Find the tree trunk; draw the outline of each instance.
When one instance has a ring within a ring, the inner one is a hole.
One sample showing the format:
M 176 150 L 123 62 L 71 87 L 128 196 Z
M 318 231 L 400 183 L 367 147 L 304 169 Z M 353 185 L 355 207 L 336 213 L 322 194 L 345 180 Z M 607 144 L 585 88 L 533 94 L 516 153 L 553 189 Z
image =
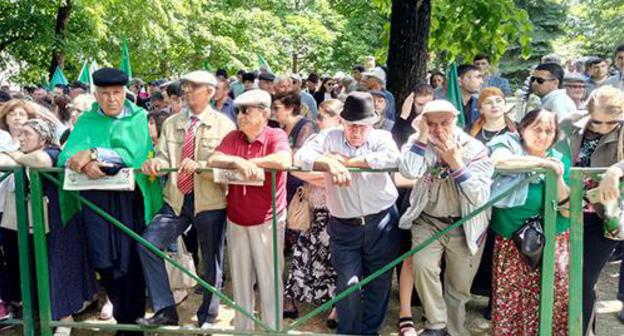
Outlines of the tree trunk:
M 392 0 L 391 25 L 387 65 L 388 65 L 387 88 L 394 94 L 398 110 L 415 85 L 424 81 L 426 77 L 428 56 L 428 40 L 430 28 L 431 10 L 431 0 Z
M 63 4 L 58 7 L 55 30 L 55 38 L 53 51 L 51 63 L 49 70 L 49 79 L 51 80 L 57 66 L 63 67 L 64 63 L 64 46 L 67 29 L 72 6 L 71 0 L 65 0 Z

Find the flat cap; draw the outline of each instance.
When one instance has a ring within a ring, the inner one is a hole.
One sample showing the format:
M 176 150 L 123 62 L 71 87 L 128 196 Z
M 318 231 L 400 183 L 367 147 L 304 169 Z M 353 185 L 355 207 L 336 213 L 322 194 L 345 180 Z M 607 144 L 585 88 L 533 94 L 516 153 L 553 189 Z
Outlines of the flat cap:
M 198 84 L 205 84 L 213 86 L 216 86 L 217 82 L 216 77 L 211 73 L 207 71 L 202 70 L 198 70 L 186 74 L 180 78 L 181 82 L 186 82 L 186 81 Z
M 384 85 L 386 82 L 386 75 L 385 71 L 381 68 L 380 67 L 376 67 L 372 69 L 361 74 L 368 77 L 375 78 L 382 82 Z
M 586 80 L 585 78 L 582 74 L 575 72 L 573 73 L 566 73 L 563 80 L 565 84 L 565 82 L 583 82 L 583 84 Z
M 234 107 L 245 106 L 257 106 L 263 108 L 271 108 L 271 95 L 267 92 L 263 90 L 257 89 L 251 89 L 253 90 L 246 91 L 239 95 L 234 101 Z
M 423 109 L 422 114 L 435 113 L 442 113 L 444 112 L 451 113 L 456 116 L 460 113 L 455 106 L 448 101 L 440 99 L 434 100 L 429 102 L 425 105 Z
M 125 73 L 118 69 L 114 68 L 102 68 L 95 71 L 92 76 L 94 84 L 99 87 L 116 86 L 123 86 L 127 85 L 128 81 L 128 77 Z
M 261 73 L 258 78 L 260 79 L 258 80 L 273 81 L 274 81 L 276 76 L 271 73 L 265 72 L 267 73 Z

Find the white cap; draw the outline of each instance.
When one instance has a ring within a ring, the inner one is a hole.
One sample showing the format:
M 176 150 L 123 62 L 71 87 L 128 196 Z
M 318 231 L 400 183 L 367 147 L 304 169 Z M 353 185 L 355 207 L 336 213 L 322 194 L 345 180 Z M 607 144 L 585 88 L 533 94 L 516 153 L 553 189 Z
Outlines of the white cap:
M 202 70 L 198 70 L 186 74 L 179 79 L 183 82 L 186 81 L 192 82 L 198 84 L 207 84 L 212 86 L 216 86 L 217 82 L 216 77 L 211 73 L 207 71 Z
M 372 69 L 361 74 L 364 76 L 377 78 L 379 80 L 385 85 L 386 81 L 386 75 L 385 71 L 381 68 L 380 67 L 376 67 Z
M 263 90 L 257 89 L 253 89 L 244 92 L 235 98 L 234 103 L 234 107 L 245 106 L 257 106 L 263 108 L 271 108 L 271 95 L 267 92 Z
M 427 103 L 423 108 L 422 114 L 435 113 L 441 113 L 445 112 L 447 113 L 451 113 L 456 116 L 459 115 L 459 112 L 455 106 L 448 101 L 439 99 L 438 100 L 434 100 Z

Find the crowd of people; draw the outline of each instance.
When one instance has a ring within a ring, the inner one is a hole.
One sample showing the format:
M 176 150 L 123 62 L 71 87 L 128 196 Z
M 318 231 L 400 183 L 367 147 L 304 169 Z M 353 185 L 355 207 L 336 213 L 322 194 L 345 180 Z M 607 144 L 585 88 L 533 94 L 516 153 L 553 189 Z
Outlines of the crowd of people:
M 583 329 L 593 335 L 595 322 L 595 286 L 602 270 L 620 243 L 604 230 L 622 211 L 609 208 L 619 199 L 619 182 L 624 173 L 624 45 L 614 50 L 615 69 L 610 69 L 610 60 L 591 56 L 578 68 L 578 62 L 563 64 L 556 55 L 546 55 L 514 93 L 508 80 L 495 73 L 486 54 L 458 67 L 461 107 L 446 100 L 446 76 L 436 69 L 400 103 L 386 88 L 386 69 L 372 64 L 353 66 L 351 74 L 322 75 L 273 74 L 265 69 L 249 72 L 242 70 L 229 79 L 226 71 L 192 71 L 176 79 L 145 82 L 110 67 L 93 72 L 94 93 L 81 81 L 53 89 L 30 88 L 17 92 L 0 89 L 0 166 L 62 167 L 95 179 L 117 174 L 123 167 L 140 168 L 134 190 L 88 190 L 79 193 L 162 251 L 189 250 L 199 276 L 219 291 L 230 281 L 234 302 L 253 313 L 258 293 L 260 318 L 268 327 L 299 316 L 298 303 L 321 305 L 444 229 L 449 231 L 397 266 L 400 308 L 396 331 L 405 336 L 467 335 L 466 305 L 474 293 L 491 298 L 483 316 L 493 335 L 534 335 L 539 332 L 540 254 L 525 250 L 529 233 L 543 231 L 545 180 L 541 174 L 456 228 L 449 227 L 532 174 L 505 172 L 546 168 L 556 172 L 558 195 L 552 335 L 567 335 L 569 285 L 569 172 L 571 167 L 608 167 L 601 179 L 587 178 L 584 186 L 599 196 L 584 204 Z M 148 326 L 179 325 L 177 306 L 188 293 L 179 296 L 163 259 L 47 180 L 44 186 L 52 319 L 70 321 L 100 294 L 102 320 L 114 317 L 117 323 Z M 327 315 L 327 326 L 340 334 L 376 335 L 385 321 L 394 273 L 388 271 L 336 303 Z M 0 320 L 9 318 L 20 311 L 21 301 L 15 207 L 15 182 L 10 178 L 0 184 Z M 197 328 L 212 329 L 219 317 L 220 297 L 198 286 Z M 237 311 L 233 329 L 247 332 L 256 328 L 254 321 Z M 412 314 L 414 300 L 422 304 L 425 329 L 417 332 Z M 229 184 L 214 180 L 221 168 L 236 171 Z M 273 200 L 270 170 L 277 170 Z M 70 328 L 58 327 L 55 335 L 70 335 Z M 624 282 L 621 277 L 619 299 L 624 299 Z M 274 284 L 278 282 L 279 302 L 275 302 Z M 117 335 L 142 334 L 135 331 L 118 331 Z M 274 265 L 274 244 L 279 256 Z M 224 250 L 227 245 L 227 277 Z M 197 171 L 213 167 L 214 172 Z

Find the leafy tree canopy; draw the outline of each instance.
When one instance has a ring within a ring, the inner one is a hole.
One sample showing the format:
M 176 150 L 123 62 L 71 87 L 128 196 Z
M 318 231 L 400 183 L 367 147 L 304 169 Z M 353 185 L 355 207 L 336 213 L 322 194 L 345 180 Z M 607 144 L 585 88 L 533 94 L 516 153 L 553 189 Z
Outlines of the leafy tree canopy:
M 239 69 L 257 68 L 257 52 L 267 60 L 274 72 L 297 71 L 334 72 L 340 70 L 345 71 L 368 55 L 376 56 L 380 64 L 385 63 L 388 43 L 390 0 L 186 0 L 0 0 L 0 29 L 4 32 L 0 39 L 0 68 L 14 61 L 19 64 L 19 72 L 10 80 L 21 83 L 44 83 L 49 77 L 50 61 L 54 48 L 59 46 L 65 56 L 62 68 L 70 80 L 76 78 L 84 61 L 91 58 L 100 66 L 120 66 L 122 38 L 127 37 L 134 76 L 146 79 L 176 76 L 192 69 L 207 68 L 211 70 L 226 68 L 232 73 Z M 518 8 L 512 0 L 434 1 L 429 47 L 440 60 L 447 61 L 462 56 L 468 59 L 480 52 L 490 53 L 497 61 L 509 46 L 517 44 L 524 55 L 528 52 L 531 28 L 526 11 Z M 60 6 L 70 6 L 71 10 L 64 39 L 55 34 L 56 15 Z

